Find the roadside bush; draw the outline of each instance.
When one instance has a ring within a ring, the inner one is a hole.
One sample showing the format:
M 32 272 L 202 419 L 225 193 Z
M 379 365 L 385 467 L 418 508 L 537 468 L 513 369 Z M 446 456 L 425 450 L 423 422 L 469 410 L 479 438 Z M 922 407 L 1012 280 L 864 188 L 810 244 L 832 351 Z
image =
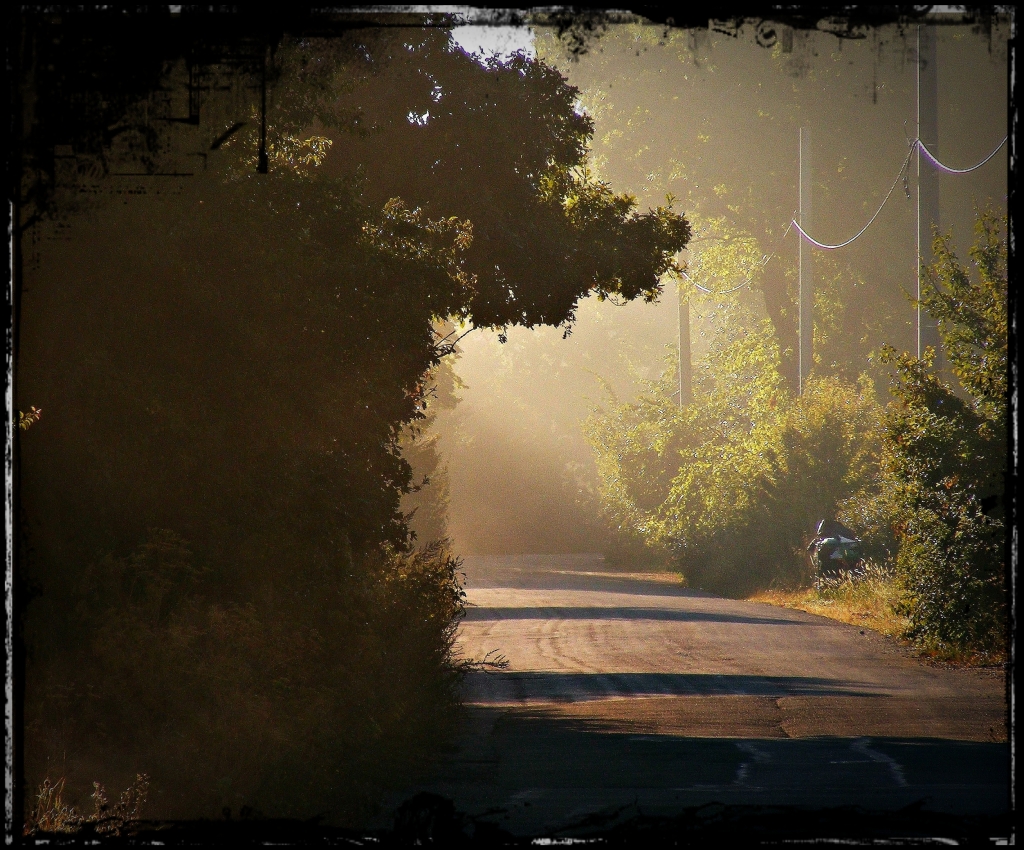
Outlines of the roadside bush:
M 770 324 L 762 321 L 742 334 L 725 335 L 700 364 L 694 402 L 681 410 L 673 400 L 668 380 L 649 386 L 649 392 L 635 404 L 621 405 L 588 421 L 586 432 L 596 454 L 606 513 L 617 527 L 667 554 L 691 585 L 731 595 L 743 595 L 768 586 L 796 586 L 811 580 L 805 549 L 818 519 L 836 515 L 845 500 L 869 481 L 877 464 L 879 407 L 869 380 L 854 384 L 833 375 L 810 380 L 803 396 L 792 396 L 779 374 Z
M 938 372 L 930 350 L 921 360 L 884 346 L 869 370 L 895 366 L 890 388 L 892 401 L 883 410 L 865 371 L 855 385 L 838 369 L 818 361 L 801 397 L 790 394 L 779 376 L 778 337 L 749 301 L 725 299 L 712 310 L 714 333 L 708 354 L 696 365 L 693 403 L 681 410 L 673 400 L 675 367 L 637 402 L 591 417 L 586 430 L 598 460 L 604 510 L 615 528 L 667 554 L 693 585 L 737 596 L 763 588 L 808 587 L 812 578 L 804 549 L 817 519 L 835 516 L 863 536 L 867 557 L 895 571 L 886 586 L 906 636 L 937 652 L 1001 652 L 1006 640 L 1007 276 L 1006 223 L 988 211 L 979 215 L 972 255 L 974 274 L 958 260 L 948 235 L 934 240 L 935 262 L 926 267 L 922 306 L 938 320 L 946 366 Z M 817 351 L 843 323 L 834 308 L 814 330 Z
M 896 596 L 892 604 L 903 625 L 902 636 L 939 655 L 1003 654 L 1006 646 L 1006 528 L 1005 485 L 1007 425 L 1007 251 L 1005 220 L 985 211 L 977 219 L 975 243 L 970 252 L 974 273 L 957 258 L 948 235 L 935 237 L 933 263 L 925 267 L 921 305 L 938 321 L 945 365 L 937 369 L 935 352 L 928 348 L 920 359 L 884 346 L 876 362 L 891 367 L 891 399 L 882 422 L 878 473 L 868 485 L 841 505 L 843 517 L 862 532 L 873 553 L 888 553 Z
M 894 399 L 886 415 L 880 475 L 871 511 L 888 519 L 899 545 L 895 563 L 905 593 L 901 608 L 910 621 L 908 635 L 927 647 L 943 651 L 1002 650 L 1006 639 L 1006 566 L 1005 483 L 1007 432 L 1007 248 L 1004 220 L 983 212 L 976 225 L 976 241 L 970 252 L 977 273 L 973 277 L 956 256 L 947 235 L 935 238 L 935 262 L 925 269 L 928 284 L 921 301 L 938 322 L 943 348 L 954 382 L 935 372 L 931 350 L 921 360 L 886 348 L 881 360 L 895 366 L 891 388 Z
M 63 664 L 53 662 L 44 678 L 27 682 L 27 713 L 37 721 L 27 732 L 30 778 L 61 771 L 71 786 L 84 787 L 90 775 L 121 783 L 140 766 L 153 776 L 153 817 L 216 816 L 225 808 L 249 807 L 269 815 L 308 817 L 324 812 L 341 821 L 356 819 L 389 781 L 400 780 L 419 751 L 449 734 L 459 672 L 450 653 L 464 597 L 457 581 L 458 563 L 440 543 L 410 554 L 384 549 L 357 561 L 349 556 L 329 565 L 309 588 L 298 586 L 246 604 L 225 604 L 206 597 L 202 583 L 178 584 L 177 596 L 168 602 L 168 575 L 202 575 L 185 543 L 167 530 L 157 530 L 128 558 L 107 557 L 92 566 L 83 580 L 78 611 L 94 636 L 90 645 Z M 64 729 L 60 742 L 45 736 L 52 729 Z

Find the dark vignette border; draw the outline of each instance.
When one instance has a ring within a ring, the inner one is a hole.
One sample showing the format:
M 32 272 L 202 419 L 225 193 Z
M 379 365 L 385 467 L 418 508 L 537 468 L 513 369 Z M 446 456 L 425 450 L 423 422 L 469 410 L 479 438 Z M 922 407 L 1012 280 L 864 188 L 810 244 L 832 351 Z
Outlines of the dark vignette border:
M 116 35 L 134 27 L 147 37 L 144 57 L 127 57 L 144 63 L 143 73 L 131 75 L 112 103 L 78 129 L 91 147 L 104 144 L 103 129 L 135 98 L 155 87 L 164 63 L 187 57 L 201 44 L 244 72 L 253 72 L 258 56 L 274 48 L 286 34 L 328 37 L 359 27 L 450 26 L 452 14 L 412 12 L 416 7 L 366 7 L 351 10 L 290 3 L 270 10 L 235 6 L 181 6 L 175 27 L 168 6 L 135 6 L 22 8 L 8 16 L 7 65 L 10 129 L 7 170 L 10 277 L 5 294 L 7 308 L 5 394 L 7 399 L 5 516 L 6 520 L 5 645 L 7 652 L 5 707 L 5 834 L 7 842 L 24 843 L 17 814 L 24 810 L 21 742 L 24 648 L 19 621 L 31 592 L 17 572 L 15 536 L 20 507 L 18 495 L 18 435 L 12 398 L 27 229 L 47 212 L 54 169 L 53 138 L 27 138 L 23 117 L 33 86 L 25 63 L 35 19 L 44 14 L 74 17 L 77 25 Z M 674 818 L 631 817 L 613 826 L 594 820 L 570 826 L 603 846 L 682 845 L 742 836 L 759 843 L 815 840 L 825 834 L 875 842 L 900 834 L 917 844 L 936 834 L 990 844 L 991 836 L 1011 834 L 1011 817 L 963 818 L 924 811 L 919 804 L 894 812 L 870 812 L 855 807 L 815 810 L 796 807 L 710 806 L 687 809 Z M 735 4 L 721 7 L 712 20 L 688 7 L 638 6 L 619 11 L 588 10 L 574 7 L 464 10 L 461 18 L 480 23 L 553 25 L 570 58 L 583 56 L 613 24 L 645 20 L 671 28 L 706 29 L 737 38 L 743 25 L 754 25 L 757 44 L 770 49 L 789 29 L 826 31 L 841 39 L 863 39 L 873 28 L 887 23 L 906 28 L 930 15 L 934 6 L 818 6 Z M 400 846 L 419 844 L 517 846 L 531 843 L 455 811 L 452 801 L 422 793 L 402 806 L 394 830 L 370 835 L 328 827 L 316 821 L 253 820 L 183 823 L 140 822 L 136 833 L 114 842 L 130 844 L 322 844 Z M 1018 403 L 1017 292 L 1010 286 L 1009 381 L 1010 411 L 1008 489 L 1012 496 L 1007 539 L 1010 667 L 1008 682 L 1012 748 L 1016 620 Z M 1020 199 L 1017 91 L 1020 83 L 1016 27 L 1012 25 L 1009 46 L 1009 275 L 1016 282 L 1019 267 L 1015 238 Z M 952 22 L 990 32 L 995 22 L 1014 16 L 1012 5 L 964 6 Z M 46 836 L 47 843 L 62 846 L 98 838 L 84 832 L 76 836 Z M 24 187 L 23 170 L 33 170 L 42 178 Z M 1011 777 L 1011 812 L 1015 804 L 1015 785 Z M 35 210 L 27 220 L 21 218 L 29 205 Z

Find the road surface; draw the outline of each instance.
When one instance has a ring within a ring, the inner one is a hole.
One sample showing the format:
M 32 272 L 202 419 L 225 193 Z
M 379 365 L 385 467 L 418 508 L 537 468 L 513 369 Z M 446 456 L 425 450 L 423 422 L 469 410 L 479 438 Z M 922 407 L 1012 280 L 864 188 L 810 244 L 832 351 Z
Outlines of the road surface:
M 928 810 L 967 816 L 990 816 L 1008 809 L 1009 775 L 1004 674 L 998 671 L 960 669 L 931 665 L 879 634 L 802 612 L 685 590 L 671 574 L 629 574 L 607 568 L 599 556 L 482 556 L 465 558 L 468 611 L 460 631 L 459 648 L 465 658 L 507 661 L 506 667 L 471 671 L 463 685 L 467 712 L 457 744 L 417 785 L 394 796 L 393 803 L 424 790 L 452 800 L 457 810 L 519 834 L 565 834 L 575 824 L 609 822 L 632 815 L 668 815 L 709 803 L 826 808 L 853 805 L 887 812 L 921 801 Z

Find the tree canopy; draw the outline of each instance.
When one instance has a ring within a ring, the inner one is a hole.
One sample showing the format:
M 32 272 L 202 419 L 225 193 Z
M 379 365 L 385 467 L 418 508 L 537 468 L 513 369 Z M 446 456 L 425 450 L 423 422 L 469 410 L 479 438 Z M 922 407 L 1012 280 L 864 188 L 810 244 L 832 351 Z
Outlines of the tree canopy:
M 156 142 L 118 148 L 112 141 L 67 154 L 80 167 L 68 184 L 23 202 L 23 239 L 32 239 L 34 259 L 26 265 L 18 330 L 17 405 L 47 413 L 20 441 L 20 579 L 35 595 L 25 620 L 30 657 L 26 714 L 35 733 L 25 751 L 30 774 L 38 777 L 52 753 L 44 730 L 64 721 L 50 681 L 64 681 L 76 700 L 94 694 L 69 731 L 77 761 L 129 772 L 143 766 L 164 789 L 179 781 L 178 811 L 215 812 L 239 795 L 302 807 L 360 788 L 361 777 L 386 775 L 388 763 L 411 739 L 430 740 L 453 700 L 451 638 L 461 609 L 453 559 L 426 540 L 415 554 L 399 501 L 413 484 L 401 447 L 402 427 L 424 416 L 431 372 L 450 348 L 433 329 L 448 316 L 493 326 L 571 323 L 577 301 L 588 294 L 653 299 L 690 234 L 686 220 L 666 206 L 646 212 L 588 174 L 585 165 L 591 126 L 575 107 L 576 92 L 557 72 L 525 56 L 484 66 L 453 47 L 443 26 L 285 31 L 267 50 L 267 108 L 262 112 L 262 65 L 243 32 L 244 63 L 231 50 L 199 63 L 200 43 L 182 36 L 169 53 L 130 51 L 116 69 L 139 82 L 103 120 L 149 127 Z M 38 88 L 25 76 L 39 120 L 24 137 L 26 185 L 44 186 L 37 155 L 68 92 Z M 27 32 L 22 74 L 50 36 L 82 40 L 73 17 Z M 197 122 L 157 120 L 165 91 L 172 104 Z M 126 26 L 104 40 L 110 49 L 145 32 Z M 74 85 L 102 97 L 110 74 Z M 266 119 L 267 174 L 258 173 L 261 122 Z M 63 76 L 74 77 L 78 53 L 69 50 Z M 233 791 L 215 785 L 226 772 L 237 777 Z M 81 175 L 82 156 L 104 167 Z M 212 757 L 233 738 L 235 756 Z M 188 161 L 194 176 L 169 178 Z M 154 719 L 140 739 L 137 717 Z M 195 776 L 180 773 L 189 752 Z M 319 739 L 316 759 L 302 754 Z M 126 697 L 126 681 L 143 682 Z

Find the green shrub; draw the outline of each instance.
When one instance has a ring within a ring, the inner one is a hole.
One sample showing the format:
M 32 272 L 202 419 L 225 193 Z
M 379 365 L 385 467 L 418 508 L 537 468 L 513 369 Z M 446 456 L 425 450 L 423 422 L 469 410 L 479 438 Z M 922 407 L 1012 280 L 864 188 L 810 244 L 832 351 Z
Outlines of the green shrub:
M 769 324 L 761 324 L 718 345 L 699 366 L 700 378 L 692 404 L 682 409 L 673 402 L 667 381 L 651 386 L 646 397 L 589 420 L 586 433 L 596 453 L 605 510 L 617 528 L 667 553 L 691 585 L 737 596 L 773 585 L 794 586 L 809 581 L 809 565 L 805 550 L 818 519 L 836 515 L 846 499 L 869 481 L 877 464 L 879 408 L 870 381 L 854 384 L 833 375 L 809 380 L 803 396 L 792 396 L 779 375 Z
M 951 652 L 998 651 L 1005 647 L 1007 615 L 1006 573 L 1007 361 L 1007 247 L 1004 222 L 989 212 L 979 215 L 971 256 L 978 272 L 973 276 L 955 256 L 949 236 L 935 238 L 935 262 L 924 268 L 927 283 L 921 304 L 938 320 L 948 372 L 944 375 L 935 368 L 935 352 L 929 348 L 920 359 L 887 347 L 881 351 L 881 362 L 895 367 L 891 384 L 893 399 L 886 413 L 879 476 L 855 501 L 871 539 L 892 541 L 901 596 L 899 608 L 909 624 L 905 635 L 928 648 Z
M 933 369 L 934 354 L 929 350 L 921 360 L 886 348 L 881 359 L 896 366 L 891 387 L 894 399 L 887 412 L 880 477 L 874 512 L 887 518 L 899 543 L 896 564 L 904 591 L 903 610 L 910 622 L 909 637 L 938 650 L 1001 650 L 1006 640 L 1006 561 L 1005 484 L 1007 432 L 1007 247 L 1004 223 L 990 213 L 981 214 L 976 227 L 977 239 L 970 253 L 978 273 L 973 278 L 956 257 L 948 236 L 935 238 L 935 263 L 925 269 L 928 284 L 921 302 L 938 321 L 945 356 L 954 380 L 947 380 Z
M 451 47 L 447 28 L 427 25 L 397 30 L 372 26 L 338 38 L 278 32 L 263 128 L 270 168 L 257 173 L 261 129 L 248 118 L 261 102 L 245 84 L 210 87 L 201 127 L 154 138 L 154 171 L 209 146 L 208 129 L 233 126 L 203 169 L 168 192 L 125 193 L 102 177 L 87 210 L 64 191 L 26 217 L 25 239 L 40 248 L 26 266 L 18 336 L 19 480 L 18 592 L 25 606 L 25 762 L 30 781 L 61 774 L 75 788 L 98 776 L 109 783 L 151 773 L 155 816 L 195 817 L 246 804 L 274 814 L 353 814 L 453 726 L 457 674 L 450 647 L 462 605 L 453 556 L 440 544 L 415 552 L 402 503 L 415 484 L 400 434 L 424 420 L 429 376 L 453 347 L 433 331 L 445 316 L 493 327 L 571 324 L 577 302 L 589 294 L 652 300 L 690 234 L 686 220 L 666 207 L 646 212 L 590 175 L 585 165 L 593 123 L 575 108 L 577 91 L 554 69 L 524 56 L 487 67 Z M 102 127 L 134 125 L 137 112 L 108 89 L 138 78 L 129 61 L 114 76 L 73 74 L 75 50 L 47 51 L 70 38 L 119 57 L 140 41 L 137 16 L 112 32 L 42 15 L 25 44 L 43 52 L 69 88 L 40 89 L 34 115 L 60 115 L 79 102 L 110 103 Z M 187 37 L 157 61 L 150 52 L 133 64 L 164 92 L 183 84 L 181 59 L 195 51 Z M 417 127 L 405 118 L 427 77 L 445 92 L 444 118 Z M 423 543 L 443 535 L 443 492 L 437 488 L 432 517 L 421 511 Z M 419 475 L 429 475 L 437 448 L 420 444 Z M 228 26 L 224 44 L 248 44 L 248 32 Z M 87 145 L 105 162 L 103 132 Z M 245 70 L 224 68 L 224 82 L 244 80 Z
M 596 454 L 605 513 L 627 539 L 639 539 L 670 556 L 692 585 L 739 596 L 761 589 L 807 586 L 812 578 L 804 549 L 817 519 L 835 515 L 863 535 L 867 556 L 895 572 L 887 587 L 899 589 L 894 612 L 906 624 L 905 636 L 941 652 L 1001 651 L 1005 641 L 1006 618 L 1007 270 L 1005 222 L 986 212 L 979 216 L 972 258 L 977 274 L 972 276 L 953 253 L 949 236 L 935 238 L 935 263 L 927 267 L 922 305 L 938 320 L 949 374 L 944 377 L 933 368 L 933 352 L 918 359 L 884 346 L 872 369 L 895 363 L 890 404 L 883 410 L 865 373 L 856 384 L 817 365 L 801 396 L 792 396 L 780 376 L 777 346 L 769 322 L 735 299 L 715 308 L 716 330 L 707 356 L 695 366 L 696 384 L 693 403 L 681 410 L 672 399 L 673 373 L 652 386 L 641 400 L 592 416 L 585 429 Z

